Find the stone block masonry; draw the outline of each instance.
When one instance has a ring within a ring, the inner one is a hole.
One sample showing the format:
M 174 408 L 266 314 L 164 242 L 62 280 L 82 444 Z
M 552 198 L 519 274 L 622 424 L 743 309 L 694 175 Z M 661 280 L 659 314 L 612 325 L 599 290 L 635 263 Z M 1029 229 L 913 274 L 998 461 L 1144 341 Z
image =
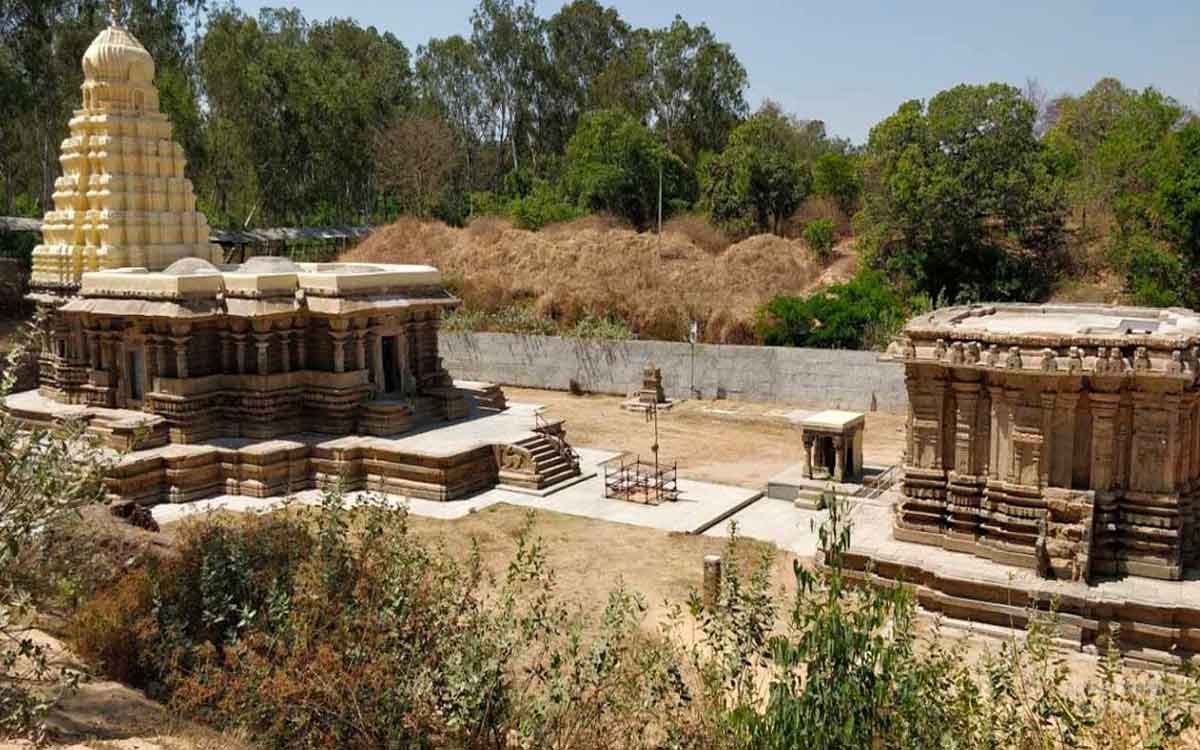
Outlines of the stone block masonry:
M 667 399 L 724 397 L 743 400 L 812 403 L 834 408 L 869 410 L 873 404 L 880 411 L 901 412 L 908 408 L 903 369 L 892 363 L 878 361 L 876 352 L 795 348 L 701 344 L 693 346 L 685 342 L 588 340 L 501 333 L 441 332 L 442 353 L 446 366 L 455 376 L 526 387 L 626 395 L 637 388 L 645 368 L 652 365 L 660 369 Z

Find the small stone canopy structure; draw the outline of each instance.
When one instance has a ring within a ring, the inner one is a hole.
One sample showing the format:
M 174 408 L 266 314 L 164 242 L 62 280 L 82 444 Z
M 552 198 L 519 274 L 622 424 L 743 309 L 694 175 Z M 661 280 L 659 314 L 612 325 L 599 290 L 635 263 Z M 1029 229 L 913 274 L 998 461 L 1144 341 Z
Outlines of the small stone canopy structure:
M 865 414 L 835 410 L 828 410 L 811 415 L 801 421 L 801 435 L 804 448 L 803 473 L 807 479 L 827 478 L 837 483 L 862 481 L 863 471 L 863 433 L 865 422 Z
M 1200 400 L 1197 385 L 1200 315 L 1180 308 L 1164 310 L 1086 305 L 1041 305 L 998 304 L 947 308 L 912 320 L 889 352 L 904 364 L 910 404 L 901 496 L 895 515 L 894 534 L 900 540 L 935 545 L 1033 569 L 1049 578 L 1087 580 L 1089 576 L 1130 574 L 1178 581 L 1200 552 Z
M 70 134 L 61 147 L 62 176 L 55 181 L 54 208 L 46 213 L 42 225 L 43 243 L 33 250 L 31 287 L 37 297 L 73 292 L 85 272 L 127 267 L 161 270 L 181 258 L 196 257 L 215 262 L 221 261 L 221 248 L 209 243 L 209 228 L 204 215 L 197 210 L 193 186 L 184 174 L 185 160 L 182 147 L 172 139 L 172 126 L 159 107 L 159 94 L 153 82 L 155 66 L 150 55 L 137 39 L 114 23 L 95 38 L 83 56 L 82 104 L 69 122 Z

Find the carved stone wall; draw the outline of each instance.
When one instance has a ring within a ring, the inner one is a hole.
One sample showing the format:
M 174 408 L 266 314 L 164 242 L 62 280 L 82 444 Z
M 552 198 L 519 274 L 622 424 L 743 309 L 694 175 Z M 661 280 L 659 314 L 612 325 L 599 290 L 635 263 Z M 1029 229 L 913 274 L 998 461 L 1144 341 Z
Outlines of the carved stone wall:
M 1200 427 L 1196 351 L 1187 347 L 1160 352 L 1143 346 L 1120 348 L 1065 346 L 984 347 L 982 342 L 921 339 L 919 330 L 897 349 L 904 366 L 910 404 L 901 498 L 895 517 L 896 538 L 936 545 L 1038 570 L 1047 577 L 1067 579 L 1129 574 L 1168 579 L 1181 579 L 1184 568 L 1194 563 L 1198 548 L 1197 487 L 1200 475 Z

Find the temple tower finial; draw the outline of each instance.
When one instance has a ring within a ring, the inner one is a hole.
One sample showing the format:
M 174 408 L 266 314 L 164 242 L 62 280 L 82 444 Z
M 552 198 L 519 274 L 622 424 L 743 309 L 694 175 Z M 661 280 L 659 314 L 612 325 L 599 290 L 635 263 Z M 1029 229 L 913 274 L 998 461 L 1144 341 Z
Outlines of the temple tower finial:
M 120 18 L 121 5 L 120 0 L 109 0 L 109 4 L 110 26 L 117 28 L 121 27 Z

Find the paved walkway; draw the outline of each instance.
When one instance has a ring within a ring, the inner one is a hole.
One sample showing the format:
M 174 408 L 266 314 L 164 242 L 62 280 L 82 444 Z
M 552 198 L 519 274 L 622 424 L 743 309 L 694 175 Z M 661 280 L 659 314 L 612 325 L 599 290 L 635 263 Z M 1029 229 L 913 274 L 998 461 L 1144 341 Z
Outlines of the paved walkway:
M 546 494 L 529 492 L 511 488 L 497 487 L 464 500 L 441 502 L 385 495 L 385 501 L 399 506 L 406 505 L 413 515 L 445 519 L 459 518 L 497 503 L 504 503 L 553 511 L 617 523 L 624 523 L 676 532 L 699 533 L 758 500 L 763 493 L 754 490 L 682 479 L 678 482 L 681 494 L 678 502 L 652 506 L 605 498 L 602 463 L 620 454 L 614 452 L 579 448 L 583 480 L 563 485 Z M 320 503 L 320 491 L 308 490 L 287 498 L 269 498 L 261 499 L 226 495 L 184 504 L 160 504 L 152 508 L 153 517 L 161 524 L 216 510 L 267 512 L 291 503 L 310 505 Z M 348 502 L 352 503 L 377 493 L 355 492 L 348 495 Z

